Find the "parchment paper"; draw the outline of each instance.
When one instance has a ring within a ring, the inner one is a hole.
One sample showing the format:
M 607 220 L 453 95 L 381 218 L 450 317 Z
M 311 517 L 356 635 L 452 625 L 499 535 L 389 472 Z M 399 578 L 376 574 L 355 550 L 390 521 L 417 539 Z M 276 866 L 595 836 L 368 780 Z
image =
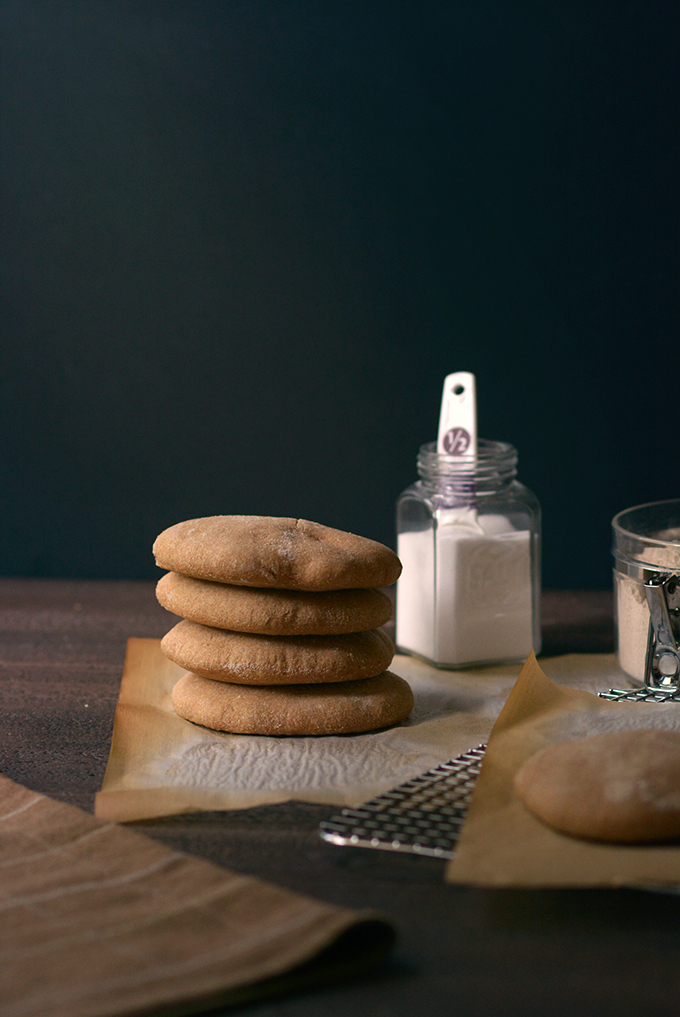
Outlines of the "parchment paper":
M 561 686 L 548 679 L 532 654 L 528 660 L 493 729 L 463 830 L 453 859 L 449 862 L 446 877 L 449 882 L 492 886 L 543 887 L 629 886 L 633 887 L 680 886 L 680 845 L 629 846 L 590 842 L 556 832 L 529 813 L 513 791 L 514 774 L 528 757 L 548 745 L 594 734 L 630 729 L 656 728 L 680 730 L 680 704 L 622 703 L 603 700 L 587 692 Z M 553 661 L 544 661 L 545 671 L 554 674 Z
M 222 734 L 192 724 L 176 716 L 170 703 L 170 690 L 185 671 L 162 656 L 157 639 L 130 639 L 115 720 L 111 752 L 101 792 L 96 796 L 96 816 L 120 822 L 190 811 L 244 808 L 292 799 L 352 807 L 485 741 L 516 679 L 520 665 L 481 668 L 455 672 L 439 670 L 408 656 L 396 655 L 390 669 L 410 682 L 415 695 L 415 708 L 409 720 L 397 727 L 375 733 L 329 737 L 265 737 Z M 629 686 L 612 655 L 574 655 L 554 659 L 554 668 L 568 683 L 574 674 L 581 686 L 596 690 Z

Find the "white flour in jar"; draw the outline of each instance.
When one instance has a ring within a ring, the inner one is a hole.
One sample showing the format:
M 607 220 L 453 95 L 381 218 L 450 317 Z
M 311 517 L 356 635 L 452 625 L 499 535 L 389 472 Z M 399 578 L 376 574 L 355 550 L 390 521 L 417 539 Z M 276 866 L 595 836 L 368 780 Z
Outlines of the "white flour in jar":
M 650 615 L 643 584 L 615 571 L 615 588 L 617 651 L 620 666 L 630 676 L 644 685 L 646 655 Z
M 472 509 L 444 509 L 439 511 L 435 529 L 399 533 L 398 552 L 404 569 L 397 585 L 396 645 L 438 664 L 459 666 L 467 664 L 522 659 L 531 651 L 533 638 L 532 615 L 530 531 L 516 531 L 504 515 L 479 515 Z

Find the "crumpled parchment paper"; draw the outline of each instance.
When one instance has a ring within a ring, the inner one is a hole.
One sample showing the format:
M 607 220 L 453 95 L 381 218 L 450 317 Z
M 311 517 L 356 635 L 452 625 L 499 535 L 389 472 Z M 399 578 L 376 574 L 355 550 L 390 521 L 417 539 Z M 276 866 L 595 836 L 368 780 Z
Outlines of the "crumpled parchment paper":
M 161 654 L 159 640 L 130 638 L 108 764 L 102 788 L 96 799 L 95 812 L 98 817 L 121 822 L 191 811 L 234 809 L 292 800 L 354 806 L 487 740 L 495 720 L 515 682 L 520 668 L 519 664 L 454 671 L 439 670 L 409 656 L 396 655 L 390 669 L 411 683 L 416 705 L 408 721 L 391 729 L 359 735 L 303 737 L 273 737 L 223 734 L 195 725 L 175 715 L 169 698 L 173 685 L 185 672 Z M 553 658 L 552 672 L 592 690 L 629 686 L 612 655 L 593 654 Z

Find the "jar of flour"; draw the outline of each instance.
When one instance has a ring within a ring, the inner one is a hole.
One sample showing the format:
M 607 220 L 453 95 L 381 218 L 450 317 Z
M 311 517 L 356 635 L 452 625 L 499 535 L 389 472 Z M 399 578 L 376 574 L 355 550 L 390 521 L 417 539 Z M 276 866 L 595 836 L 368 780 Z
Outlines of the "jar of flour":
M 470 439 L 471 424 L 451 426 L 455 407 L 442 416 L 440 441 L 422 445 L 417 460 L 419 480 L 404 491 L 397 503 L 398 554 L 404 567 L 397 586 L 396 639 L 398 648 L 443 668 L 523 661 L 533 649 L 540 652 L 540 506 L 534 494 L 516 480 L 518 452 L 508 443 Z M 456 374 L 450 396 L 464 393 L 460 377 Z
M 635 682 L 654 690 L 677 692 L 680 688 L 680 500 L 675 499 L 636 506 L 618 513 L 612 521 L 613 535 L 615 614 L 618 659 L 621 667 Z

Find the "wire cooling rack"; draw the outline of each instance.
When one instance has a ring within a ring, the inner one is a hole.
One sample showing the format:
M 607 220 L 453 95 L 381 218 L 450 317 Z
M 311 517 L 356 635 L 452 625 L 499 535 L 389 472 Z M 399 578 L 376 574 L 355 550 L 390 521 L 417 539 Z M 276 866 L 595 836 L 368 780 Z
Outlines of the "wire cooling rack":
M 670 690 L 643 688 L 624 690 L 611 689 L 606 692 L 602 692 L 597 695 L 602 698 L 613 701 L 624 702 L 655 702 L 659 703 L 674 702 L 680 703 L 680 692 Z
M 479 771 L 486 746 L 481 745 L 447 762 L 443 763 L 354 809 L 343 809 L 341 814 L 321 823 L 318 831 L 321 838 L 335 845 L 371 848 L 449 859 L 453 853 Z
M 445 859 L 452 857 L 481 765 L 486 745 L 483 744 L 445 763 L 439 765 L 354 809 L 344 808 L 341 813 L 320 824 L 319 833 L 321 838 L 334 845 L 360 847 L 414 854 Z M 599 693 L 600 698 L 621 702 L 680 702 L 680 692 L 641 688 L 629 690 L 612 689 Z

